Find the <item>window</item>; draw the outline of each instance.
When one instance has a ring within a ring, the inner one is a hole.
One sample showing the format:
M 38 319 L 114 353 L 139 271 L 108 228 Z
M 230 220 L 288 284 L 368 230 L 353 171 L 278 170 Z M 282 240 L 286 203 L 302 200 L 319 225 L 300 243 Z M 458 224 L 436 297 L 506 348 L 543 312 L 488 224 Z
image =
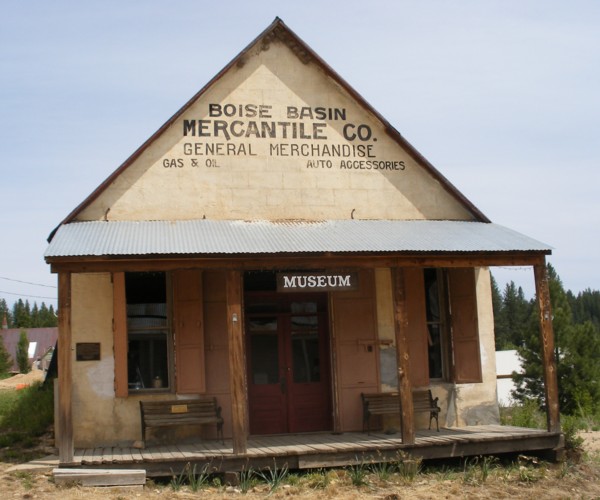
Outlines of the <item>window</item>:
M 477 383 L 482 381 L 481 360 L 478 326 L 476 277 L 474 268 L 438 268 L 414 269 L 406 268 L 405 277 L 408 288 L 416 292 L 408 295 L 407 304 L 408 323 L 407 338 L 411 362 L 411 381 L 415 387 L 428 386 L 431 380 L 459 383 Z
M 446 341 L 447 337 L 446 333 L 445 310 L 443 287 L 443 275 L 441 270 L 433 269 L 425 269 L 424 273 L 426 316 L 428 340 L 428 355 L 429 379 L 441 379 L 447 374 L 445 363 Z
M 145 273 L 125 273 L 125 288 L 127 323 L 127 379 L 129 391 L 153 389 L 168 389 L 170 385 L 169 369 L 170 349 L 170 324 L 168 310 L 167 278 L 164 272 L 147 272 Z

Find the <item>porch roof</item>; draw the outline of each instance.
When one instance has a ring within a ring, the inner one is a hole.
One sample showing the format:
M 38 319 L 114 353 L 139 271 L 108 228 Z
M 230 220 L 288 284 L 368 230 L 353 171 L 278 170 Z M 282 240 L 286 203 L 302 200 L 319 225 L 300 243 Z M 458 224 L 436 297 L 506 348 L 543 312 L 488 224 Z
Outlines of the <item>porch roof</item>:
M 58 257 L 173 255 L 321 253 L 447 252 L 452 253 L 487 252 L 516 252 L 551 253 L 550 246 L 500 225 L 482 222 L 438 220 L 351 220 L 303 221 L 183 220 L 177 221 L 97 221 L 75 222 L 61 225 L 53 236 L 45 253 L 46 260 Z

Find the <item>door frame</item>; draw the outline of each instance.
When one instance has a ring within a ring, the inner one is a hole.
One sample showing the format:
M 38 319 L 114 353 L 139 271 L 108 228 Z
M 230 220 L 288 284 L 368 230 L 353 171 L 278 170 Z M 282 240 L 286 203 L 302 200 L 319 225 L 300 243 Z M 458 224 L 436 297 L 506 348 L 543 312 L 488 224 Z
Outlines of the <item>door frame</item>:
M 285 383 L 288 387 L 288 392 L 283 398 L 285 407 L 281 409 L 285 414 L 285 433 L 306 432 L 320 432 L 333 431 L 335 427 L 335 410 L 336 402 L 334 398 L 335 391 L 333 386 L 335 374 L 332 351 L 333 347 L 330 301 L 330 294 L 326 292 L 298 292 L 284 293 L 271 290 L 267 291 L 244 291 L 244 335 L 247 348 L 246 371 L 248 379 L 247 397 L 249 421 L 251 417 L 252 397 L 251 393 L 252 375 L 252 361 L 250 335 L 248 323 L 251 318 L 259 315 L 277 317 L 278 327 L 278 338 L 284 341 L 278 346 L 279 364 L 292 363 L 291 354 L 291 316 L 304 314 L 300 312 L 295 315 L 290 309 L 291 302 L 301 301 L 312 301 L 317 302 L 317 310 L 316 314 L 319 318 L 319 339 L 323 341 L 323 345 L 319 345 L 319 354 L 321 370 L 326 377 L 322 393 L 327 402 L 327 425 L 317 431 L 297 431 L 291 430 L 292 426 L 293 395 L 290 399 L 289 385 L 293 376 L 293 370 L 291 366 L 287 367 L 286 379 Z M 276 310 L 266 310 L 258 312 L 251 311 L 252 303 L 260 300 L 271 301 L 276 306 Z M 280 379 L 281 373 L 286 367 L 279 365 Z

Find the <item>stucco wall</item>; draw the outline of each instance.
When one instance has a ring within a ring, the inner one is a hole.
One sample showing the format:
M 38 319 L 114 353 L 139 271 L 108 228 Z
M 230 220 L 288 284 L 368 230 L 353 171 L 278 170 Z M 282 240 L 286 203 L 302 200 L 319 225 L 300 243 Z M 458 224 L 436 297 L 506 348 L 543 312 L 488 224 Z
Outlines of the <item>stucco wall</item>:
M 112 323 L 113 313 L 111 276 L 108 272 L 96 274 L 72 274 L 72 339 L 73 387 L 72 391 L 74 436 L 75 446 L 87 446 L 100 443 L 111 443 L 127 434 L 127 425 L 120 417 L 120 413 L 115 409 L 114 388 L 114 365 Z M 100 342 L 100 361 L 76 361 L 75 348 L 78 342 Z
M 496 372 L 494 326 L 493 310 L 491 292 L 491 285 L 489 268 L 476 268 L 477 309 L 479 328 L 482 375 L 483 383 L 473 384 L 458 384 L 449 393 L 450 400 L 449 409 L 454 401 L 455 415 L 449 414 L 447 425 L 454 425 L 461 426 L 499 423 L 499 412 L 496 393 Z

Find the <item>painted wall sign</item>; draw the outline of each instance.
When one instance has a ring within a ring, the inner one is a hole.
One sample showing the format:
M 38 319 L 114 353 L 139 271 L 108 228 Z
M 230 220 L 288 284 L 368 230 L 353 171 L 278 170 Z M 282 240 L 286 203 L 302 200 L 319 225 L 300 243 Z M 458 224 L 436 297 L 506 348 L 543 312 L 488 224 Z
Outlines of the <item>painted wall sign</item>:
M 350 291 L 358 289 L 358 274 L 350 272 L 324 272 L 320 273 L 277 273 L 277 292 L 328 291 Z
M 377 148 L 377 137 L 371 125 L 353 121 L 346 108 L 315 106 L 317 107 L 250 103 L 220 103 L 210 102 L 205 105 L 205 115 L 200 118 L 185 118 L 180 121 L 182 140 L 178 157 L 165 157 L 162 163 L 165 168 L 176 168 L 193 167 L 219 168 L 226 165 L 226 157 L 262 157 L 298 159 L 306 169 L 329 169 L 373 171 L 403 171 L 406 167 L 405 159 L 396 157 L 382 157 Z

